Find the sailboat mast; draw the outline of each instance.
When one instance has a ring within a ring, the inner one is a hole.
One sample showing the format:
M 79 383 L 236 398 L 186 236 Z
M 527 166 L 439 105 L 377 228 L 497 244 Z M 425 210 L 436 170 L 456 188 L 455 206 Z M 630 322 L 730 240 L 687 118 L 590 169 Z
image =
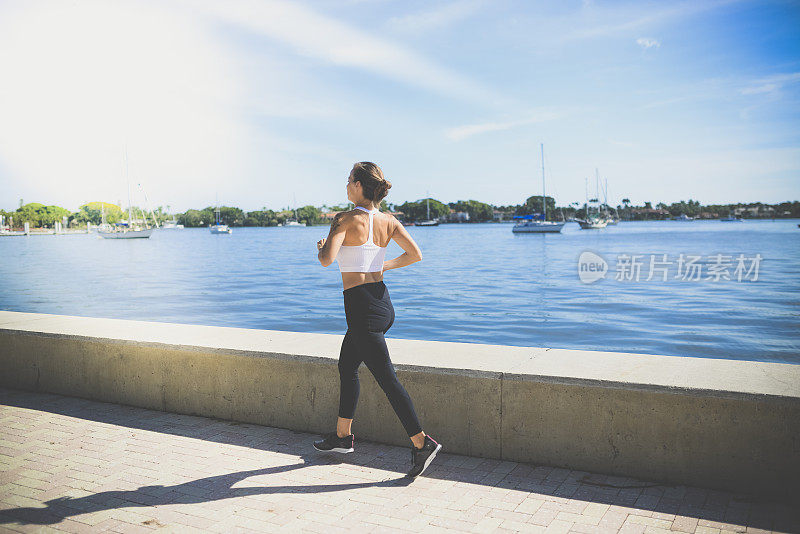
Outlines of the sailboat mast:
M 597 204 L 597 213 L 598 217 L 600 215 L 599 200 L 599 172 L 597 168 L 596 169 L 596 196 L 595 196 Z
M 128 193 L 128 200 L 129 210 L 128 208 L 129 216 L 128 225 L 129 229 L 132 229 L 132 223 L 133 225 L 132 216 L 131 195 L 130 188 L 129 171 L 128 166 L 127 147 L 125 147 L 125 168 L 127 185 Z
M 429 191 L 426 191 L 426 199 L 427 215 L 427 219 L 425 220 L 430 220 L 429 201 Z
M 542 176 L 542 190 L 543 192 L 542 197 L 544 217 L 543 221 L 546 221 L 546 207 L 545 184 L 544 162 L 543 149 L 543 143 L 540 144 L 541 152 Z
M 585 217 L 588 221 L 589 217 L 588 190 L 588 178 L 585 178 L 585 208 L 586 214 L 585 212 Z

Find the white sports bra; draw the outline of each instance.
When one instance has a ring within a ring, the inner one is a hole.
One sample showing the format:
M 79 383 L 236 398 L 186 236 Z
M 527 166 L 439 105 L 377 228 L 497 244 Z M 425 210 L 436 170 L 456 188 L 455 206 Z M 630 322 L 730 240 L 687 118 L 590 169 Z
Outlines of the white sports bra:
M 386 249 L 388 247 L 381 247 L 374 243 L 373 232 L 373 222 L 374 214 L 379 211 L 377 208 L 373 210 L 368 210 L 360 206 L 355 207 L 369 214 L 369 226 L 368 239 L 364 244 L 356 246 L 341 246 L 336 258 L 340 272 L 379 272 L 383 270 L 383 265 Z

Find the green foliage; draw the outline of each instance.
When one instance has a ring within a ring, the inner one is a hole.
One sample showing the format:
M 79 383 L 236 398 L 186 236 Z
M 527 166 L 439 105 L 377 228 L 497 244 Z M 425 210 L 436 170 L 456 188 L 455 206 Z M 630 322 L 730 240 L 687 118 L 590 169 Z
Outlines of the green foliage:
M 426 198 L 415 202 L 406 202 L 396 207 L 405 214 L 405 221 L 423 221 L 427 219 Z M 430 215 L 431 219 L 436 219 L 440 217 L 448 216 L 450 210 L 449 206 L 434 199 L 429 199 L 430 209 Z
M 695 201 L 691 199 L 687 202 L 681 201 L 677 203 L 673 203 L 667 207 L 663 208 L 668 210 L 672 216 L 677 216 L 683 213 L 689 216 L 696 217 L 702 210 L 699 201 Z
M 525 204 L 518 206 L 515 212 L 515 215 L 530 215 L 543 213 L 542 195 L 532 196 L 527 198 Z M 547 220 L 556 220 L 556 207 L 554 198 L 549 196 L 545 196 L 545 202 L 547 209 Z
M 187 227 L 198 227 L 214 225 L 216 221 L 215 207 L 207 207 L 201 210 L 195 210 L 191 209 L 182 214 L 177 217 L 178 222 Z M 230 226 L 243 226 L 246 218 L 244 212 L 239 208 L 234 207 L 220 206 L 220 223 Z
M 247 212 L 244 222 L 244 226 L 256 226 L 258 227 L 275 226 L 278 224 L 277 214 L 272 210 L 267 210 L 266 208 L 256 211 Z
M 311 205 L 307 205 L 296 209 L 297 216 L 298 222 L 304 222 L 308 225 L 320 222 L 321 211 L 317 208 Z
M 195 227 L 206 226 L 210 224 L 214 221 L 214 216 L 212 212 L 205 210 L 188 209 L 184 214 L 178 216 L 179 223 L 187 227 Z
M 70 217 L 73 213 L 63 207 L 52 205 L 48 206 L 38 203 L 29 203 L 22 206 L 10 215 L 13 217 L 15 226 L 22 226 L 25 222 L 29 223 L 31 227 L 53 227 L 56 221 L 62 221 L 63 216 Z
M 102 221 L 102 213 L 105 212 L 106 223 L 113 224 L 127 218 L 127 212 L 125 212 L 118 206 L 114 204 L 103 202 L 91 202 L 81 206 L 78 212 L 73 215 L 73 220 L 84 225 L 88 222 L 94 225 L 99 225 Z
M 465 201 L 458 201 L 449 205 L 453 209 L 457 212 L 466 212 L 469 216 L 469 222 L 478 222 L 491 221 L 493 218 L 493 213 L 494 209 L 492 205 L 474 200 L 469 200 Z

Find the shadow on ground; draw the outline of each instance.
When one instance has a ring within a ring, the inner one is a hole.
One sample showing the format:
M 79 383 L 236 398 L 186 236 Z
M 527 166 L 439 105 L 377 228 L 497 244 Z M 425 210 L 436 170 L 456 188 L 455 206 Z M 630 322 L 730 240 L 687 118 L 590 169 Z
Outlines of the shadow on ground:
M 26 524 L 56 524 L 70 516 L 118 508 L 197 503 L 254 495 L 334 492 L 369 487 L 403 487 L 414 482 L 401 475 L 407 467 L 400 463 L 401 454 L 371 456 L 364 462 L 356 454 L 345 456 L 302 451 L 298 453 L 296 445 L 278 440 L 265 441 L 264 427 L 203 417 L 168 413 L 133 407 L 43 393 L 32 393 L 0 388 L 0 404 L 137 429 L 245 447 L 299 457 L 299 463 L 237 472 L 202 478 L 171 486 L 157 485 L 143 486 L 135 490 L 104 491 L 83 497 L 61 497 L 44 502 L 42 507 L 24 507 L 0 509 L 0 525 L 15 522 Z M 620 484 L 607 483 L 605 476 L 587 473 L 572 484 L 564 484 L 566 475 L 554 483 L 512 474 L 513 469 L 503 474 L 490 469 L 503 462 L 488 459 L 489 470 L 461 469 L 453 465 L 433 464 L 423 476 L 531 492 L 592 502 L 731 523 L 758 529 L 800 532 L 800 520 L 790 503 L 780 503 L 745 494 L 734 494 L 708 489 L 652 483 L 619 477 Z M 250 477 L 281 473 L 317 465 L 332 465 L 345 463 L 383 469 L 390 475 L 383 481 L 339 484 L 232 487 Z M 747 517 L 728 518 L 723 505 L 710 506 L 706 501 L 711 494 L 747 511 Z M 685 488 L 689 498 L 680 503 L 659 504 L 660 489 Z M 642 488 L 653 488 L 648 503 L 635 504 Z M 312 434 L 281 430 L 301 441 L 307 440 L 309 449 Z M 513 463 L 528 467 L 528 473 L 537 468 L 554 469 L 549 467 Z M 386 445 L 387 449 L 403 451 L 399 447 Z M 374 443 L 359 441 L 363 445 L 377 447 Z

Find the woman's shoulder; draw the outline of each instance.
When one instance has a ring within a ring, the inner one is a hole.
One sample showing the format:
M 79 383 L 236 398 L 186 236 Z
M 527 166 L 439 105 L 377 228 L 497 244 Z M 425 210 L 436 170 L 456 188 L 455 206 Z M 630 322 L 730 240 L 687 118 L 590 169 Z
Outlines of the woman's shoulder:
M 340 223 L 346 223 L 361 219 L 360 214 L 365 214 L 366 212 L 356 209 L 351 210 L 336 212 L 334 219 Z M 392 223 L 398 221 L 391 212 L 378 211 L 374 215 L 387 218 Z

